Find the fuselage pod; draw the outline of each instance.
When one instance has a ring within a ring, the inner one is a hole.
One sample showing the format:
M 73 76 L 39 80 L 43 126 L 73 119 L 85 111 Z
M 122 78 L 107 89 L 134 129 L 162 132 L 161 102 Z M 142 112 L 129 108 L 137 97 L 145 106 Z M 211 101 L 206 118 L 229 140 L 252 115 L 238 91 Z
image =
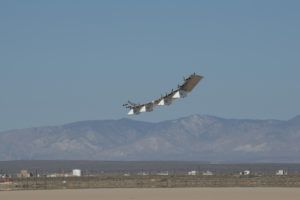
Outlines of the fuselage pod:
M 141 107 L 139 111 L 139 112 L 143 113 L 141 112 L 152 112 L 154 108 L 155 105 L 153 105 L 155 104 L 151 102 L 151 103 L 146 104 Z
M 176 91 L 174 95 L 172 97 L 173 99 L 177 99 L 184 98 L 187 96 L 187 92 L 186 92 L 183 90 L 179 90 L 177 91 Z

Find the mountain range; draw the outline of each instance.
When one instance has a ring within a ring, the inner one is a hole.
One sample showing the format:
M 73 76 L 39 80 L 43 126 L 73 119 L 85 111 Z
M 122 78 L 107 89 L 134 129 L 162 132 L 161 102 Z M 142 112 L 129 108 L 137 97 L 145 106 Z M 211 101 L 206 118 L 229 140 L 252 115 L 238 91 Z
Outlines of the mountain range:
M 200 161 L 217 163 L 224 162 L 300 162 L 300 115 L 287 121 L 277 120 L 268 120 L 226 119 L 212 116 L 202 115 L 194 115 L 178 119 L 155 123 L 138 121 L 124 118 L 119 120 L 97 120 L 77 122 L 63 125 L 22 129 L 0 132 L 0 160 L 93 160 L 122 161 L 141 160 L 145 161 L 152 160 L 161 160 Z

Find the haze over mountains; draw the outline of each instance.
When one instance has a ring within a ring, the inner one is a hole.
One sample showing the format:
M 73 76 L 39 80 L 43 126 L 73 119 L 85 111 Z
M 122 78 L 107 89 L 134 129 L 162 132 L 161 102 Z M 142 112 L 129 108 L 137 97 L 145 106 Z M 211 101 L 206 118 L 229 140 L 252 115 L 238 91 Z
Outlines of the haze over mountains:
M 0 133 L 0 160 L 54 160 L 58 159 L 77 160 L 118 160 L 122 161 L 135 160 L 182 160 L 217 162 L 300 162 L 300 115 L 288 121 L 272 120 L 255 120 L 225 119 L 212 116 L 198 115 L 194 115 L 184 118 L 156 123 L 144 122 L 127 119 L 113 120 L 106 120 L 84 121 L 57 126 L 31 128 L 7 131 Z

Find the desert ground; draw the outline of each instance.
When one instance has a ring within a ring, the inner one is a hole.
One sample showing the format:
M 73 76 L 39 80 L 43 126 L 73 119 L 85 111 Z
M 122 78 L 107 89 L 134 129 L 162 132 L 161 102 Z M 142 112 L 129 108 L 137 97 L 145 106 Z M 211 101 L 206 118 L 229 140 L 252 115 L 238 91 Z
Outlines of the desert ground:
M 242 200 L 282 200 L 282 199 L 289 200 L 293 200 L 300 199 L 300 188 L 185 188 L 163 189 L 159 188 L 147 189 L 142 189 L 100 189 L 66 190 L 51 190 L 29 191 L 4 191 L 0 192 L 0 199 L 19 200 L 17 199 L 28 200 L 36 199 L 47 200 L 53 200 L 51 199 L 60 200 L 75 200 L 79 199 L 92 200 L 96 199 L 115 200 L 119 199 L 126 200 L 180 200 L 184 199 L 193 200 L 199 199 L 210 200 L 235 200 L 233 199 Z

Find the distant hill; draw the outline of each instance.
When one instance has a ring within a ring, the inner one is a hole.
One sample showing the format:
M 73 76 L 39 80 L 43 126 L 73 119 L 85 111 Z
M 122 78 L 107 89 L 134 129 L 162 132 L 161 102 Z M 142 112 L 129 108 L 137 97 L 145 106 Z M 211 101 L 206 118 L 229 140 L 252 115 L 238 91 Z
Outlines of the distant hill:
M 77 122 L 58 126 L 31 128 L 7 131 L 0 133 L 0 160 L 55 160 L 59 159 L 76 160 L 118 160 L 122 161 L 135 160 L 187 160 L 215 162 L 300 162 L 300 115 L 288 121 L 272 120 L 251 120 L 225 119 L 212 116 L 196 115 L 183 118 L 155 123 L 144 122 L 127 119 L 113 120 L 101 120 Z

